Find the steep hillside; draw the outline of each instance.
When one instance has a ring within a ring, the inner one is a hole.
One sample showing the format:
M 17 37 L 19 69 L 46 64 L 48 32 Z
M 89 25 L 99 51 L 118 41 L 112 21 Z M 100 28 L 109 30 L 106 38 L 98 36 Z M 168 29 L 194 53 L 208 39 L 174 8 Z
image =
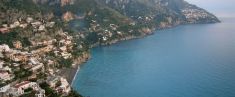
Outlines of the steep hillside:
M 203 9 L 200 8 L 194 5 L 190 4 L 183 0 L 97 0 L 100 2 L 109 6 L 110 7 L 115 9 L 121 12 L 121 13 L 137 20 L 140 20 L 141 17 L 149 17 L 153 20 L 156 18 L 158 20 L 163 18 L 170 17 L 172 18 L 172 20 L 178 19 L 183 22 L 186 23 L 212 23 L 220 21 L 213 15 Z
M 67 27 L 75 32 L 82 32 L 88 37 L 93 37 L 92 39 L 88 38 L 85 39 L 91 44 L 108 44 L 116 41 L 123 40 L 128 37 L 128 38 L 132 38 L 146 35 L 147 34 L 151 34 L 152 30 L 166 28 L 174 26 L 181 24 L 209 23 L 215 23 L 220 21 L 212 14 L 203 9 L 191 4 L 190 4 L 183 0 L 34 0 L 35 3 L 41 6 L 51 9 L 55 15 L 59 17 L 68 23 Z

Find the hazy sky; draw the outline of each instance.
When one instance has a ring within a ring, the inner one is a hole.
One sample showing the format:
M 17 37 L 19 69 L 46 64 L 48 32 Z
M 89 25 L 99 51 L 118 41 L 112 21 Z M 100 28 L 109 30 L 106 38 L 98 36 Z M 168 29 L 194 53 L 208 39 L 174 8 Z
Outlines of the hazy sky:
M 235 17 L 235 0 L 185 0 L 187 1 L 198 6 L 207 10 L 212 13 L 216 14 L 219 17 Z

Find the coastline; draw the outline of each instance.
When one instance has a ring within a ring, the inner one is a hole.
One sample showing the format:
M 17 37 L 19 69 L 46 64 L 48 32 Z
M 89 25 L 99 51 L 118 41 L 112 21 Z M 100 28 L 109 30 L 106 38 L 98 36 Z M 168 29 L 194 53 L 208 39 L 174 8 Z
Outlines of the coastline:
M 77 74 L 78 74 L 80 70 L 80 66 L 87 62 L 91 57 L 91 56 L 87 51 L 85 57 L 83 53 L 83 56 L 78 58 L 78 60 L 81 60 L 79 61 L 75 61 L 76 65 L 75 65 L 70 68 L 63 68 L 61 71 L 61 75 L 67 79 L 71 87 L 73 86 L 74 82 L 75 78 L 76 80 Z M 136 36 L 130 36 L 122 38 L 118 40 L 116 39 L 104 44 L 98 44 L 98 43 L 94 45 L 93 45 L 89 48 L 93 48 L 98 46 L 102 46 L 114 44 L 120 42 L 129 40 L 142 38 L 147 36 L 152 34 L 148 34 L 148 35 Z
M 80 69 L 80 65 L 81 65 L 86 62 L 90 59 L 90 54 L 88 52 L 84 52 L 81 56 L 75 59 L 74 58 L 74 62 L 71 68 L 64 68 L 60 70 L 60 75 L 65 78 L 66 78 L 70 85 L 71 87 L 74 79 L 75 81 L 76 75 L 79 71 Z
M 161 27 L 157 29 L 156 28 L 152 29 L 151 29 L 150 33 L 146 34 L 143 34 L 139 36 L 127 36 L 119 39 L 115 39 L 110 41 L 106 43 L 95 43 L 95 44 L 90 46 L 90 48 L 92 48 L 100 46 L 105 46 L 110 45 L 124 41 L 126 41 L 130 40 L 143 38 L 151 35 L 155 34 L 155 32 L 160 30 L 169 29 L 183 25 L 195 24 L 199 24 L 197 23 L 190 23 L 188 24 L 184 24 L 170 25 L 165 27 Z M 82 58 L 83 61 L 81 62 L 75 62 L 77 63 L 75 67 L 70 68 L 64 71 L 64 75 L 68 75 L 70 77 L 63 76 L 67 79 L 71 86 L 73 86 L 74 82 L 75 78 L 76 79 L 78 72 L 79 74 L 80 66 L 82 65 L 86 62 L 89 61 L 89 60 L 91 57 L 90 53 L 86 52 L 89 56 L 90 57 L 83 57 L 83 56 L 79 58 Z M 204 23 L 207 24 L 214 24 L 212 23 Z M 217 23 L 221 23 L 220 21 L 218 22 L 214 22 Z
M 106 97 L 118 96 L 123 97 L 122 93 L 127 93 L 123 95 L 126 96 L 142 96 L 147 94 L 149 96 L 155 96 L 160 95 L 171 96 L 171 94 L 166 94 L 165 92 L 159 93 L 161 94 L 155 93 L 151 94 L 151 92 L 156 90 L 161 91 L 167 91 L 168 89 L 177 90 L 177 88 L 183 89 L 178 92 L 175 92 L 174 95 L 179 95 L 185 92 L 185 87 L 189 88 L 183 84 L 185 83 L 177 83 L 173 85 L 175 88 L 172 89 L 171 80 L 185 82 L 191 83 L 195 88 L 190 89 L 188 95 L 192 96 L 196 93 L 201 92 L 212 89 L 210 86 L 207 86 L 208 82 L 213 82 L 212 85 L 218 83 L 222 80 L 217 80 L 213 81 L 214 77 L 210 75 L 205 76 L 204 73 L 209 73 L 217 76 L 217 68 L 209 69 L 212 71 L 202 70 L 212 66 L 202 64 L 210 64 L 214 60 L 210 60 L 214 55 L 210 55 L 211 52 L 206 53 L 212 57 L 204 56 L 205 52 L 211 49 L 214 51 L 215 56 L 220 49 L 213 48 L 208 48 L 209 47 L 220 47 L 226 50 L 228 46 L 233 46 L 228 43 L 225 48 L 223 44 L 217 44 L 216 43 L 215 39 L 218 39 L 218 33 L 221 37 L 219 39 L 224 42 L 228 42 L 223 40 L 223 35 L 227 36 L 233 35 L 233 30 L 229 30 L 228 33 L 220 33 L 224 31 L 218 29 L 233 29 L 232 26 L 227 27 L 226 25 L 231 23 L 232 20 L 228 20 L 221 23 L 213 24 L 208 24 L 184 25 L 169 29 L 157 31 L 154 36 L 148 36 L 141 39 L 126 41 L 109 46 L 102 46 L 93 48 L 91 54 L 93 58 L 86 63 L 82 66 L 74 83 L 74 89 L 81 94 L 85 96 L 97 97 L 108 96 Z M 176 65 L 182 67 L 187 67 L 189 64 L 193 67 L 199 67 L 199 68 L 189 68 L 192 70 L 185 70 L 181 68 L 176 67 L 177 71 L 174 67 L 173 69 L 180 73 L 175 74 L 175 71 L 170 72 L 161 71 L 162 68 L 159 68 L 159 66 L 164 68 L 166 70 L 170 68 L 174 65 L 175 61 L 177 61 L 179 64 Z M 200 79 L 195 78 L 193 83 L 191 79 L 184 79 L 185 77 L 182 77 L 182 71 L 186 73 L 186 77 L 191 78 L 191 74 L 187 75 L 187 72 L 196 71 L 206 71 L 192 76 L 201 76 Z M 201 57 L 197 57 L 202 55 L 207 62 L 203 61 L 201 66 L 197 66 L 191 61 L 185 61 L 184 58 L 191 60 L 197 60 L 200 64 Z M 225 84 L 226 87 L 221 86 L 224 89 L 222 94 L 228 92 L 230 93 L 228 95 L 234 94 L 229 92 L 231 90 L 226 90 L 227 87 L 232 87 L 232 81 L 231 84 Z M 182 45 L 182 39 L 186 39 L 189 45 L 185 47 L 184 42 Z M 205 78 L 208 78 L 204 84 L 199 85 L 197 82 L 204 81 Z M 225 80 L 233 75 L 232 73 L 225 77 L 221 75 L 221 76 Z M 183 54 L 179 58 L 180 62 L 178 62 L 175 58 L 177 59 L 179 52 Z M 134 91 L 143 91 L 143 89 L 148 90 L 147 92 L 137 93 Z M 168 75 L 170 80 L 164 79 L 166 77 L 164 75 Z M 205 44 L 210 44 L 215 42 L 215 44 L 211 45 L 207 45 L 205 49 Z M 197 48 L 200 44 L 202 46 L 200 50 Z M 140 71 L 142 72 L 131 71 L 134 67 L 136 71 Z M 171 76 L 172 74 L 179 77 L 175 78 Z M 164 56 L 166 53 L 170 55 L 170 57 Z M 172 61 L 168 63 L 167 59 L 172 59 Z M 226 66 L 233 66 L 229 62 Z M 206 38 L 211 36 L 215 38 L 211 39 Z M 140 60 L 147 60 L 148 63 L 146 63 Z M 147 82 L 147 84 L 139 84 L 142 82 Z M 123 82 L 127 88 L 122 87 Z M 204 91 L 198 91 L 194 92 L 195 90 L 199 89 Z M 218 30 L 210 30 L 217 27 Z M 204 43 L 202 42 L 208 39 L 208 42 Z M 104 62 L 110 59 L 112 59 L 110 62 Z M 218 65 L 220 68 L 220 60 L 217 60 L 219 62 Z M 196 56 L 192 56 L 192 51 Z M 167 84 L 162 85 L 162 82 L 167 83 Z M 218 59 L 224 58 L 223 56 L 220 58 L 215 57 Z M 150 90 L 149 86 L 153 86 Z M 213 89 L 217 89 L 217 87 L 213 87 Z M 148 48 L 143 50 L 143 47 Z M 213 97 L 213 94 L 207 94 L 210 95 Z M 187 49 L 187 51 L 183 50 L 181 49 Z M 226 58 L 224 62 L 228 61 Z M 142 89 L 137 87 L 144 87 Z M 227 50 L 226 52 L 221 52 L 226 54 Z M 153 57 L 149 57 L 150 54 Z M 205 68 L 201 68 L 201 67 L 205 66 Z M 232 48 L 228 50 L 233 50 Z M 200 54 L 197 52 L 200 51 Z M 228 58 L 231 56 L 227 56 Z M 131 58 L 131 60 L 127 60 Z M 153 87 L 158 86 L 160 87 Z
M 70 85 L 73 86 L 74 82 L 75 78 L 76 80 L 77 74 L 80 70 L 80 65 L 78 65 L 77 70 L 72 80 L 71 81 Z

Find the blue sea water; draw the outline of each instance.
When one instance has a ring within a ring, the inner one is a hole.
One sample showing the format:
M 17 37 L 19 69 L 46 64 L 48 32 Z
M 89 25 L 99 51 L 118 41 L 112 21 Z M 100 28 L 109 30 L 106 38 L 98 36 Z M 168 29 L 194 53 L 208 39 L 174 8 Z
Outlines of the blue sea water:
M 158 31 L 153 35 L 140 39 L 132 40 L 123 42 L 109 46 L 99 47 L 92 49 L 92 59 L 82 66 L 74 81 L 73 88 L 86 97 L 235 97 L 235 18 L 223 18 L 222 23 L 214 24 L 206 24 L 186 25 L 164 30 Z

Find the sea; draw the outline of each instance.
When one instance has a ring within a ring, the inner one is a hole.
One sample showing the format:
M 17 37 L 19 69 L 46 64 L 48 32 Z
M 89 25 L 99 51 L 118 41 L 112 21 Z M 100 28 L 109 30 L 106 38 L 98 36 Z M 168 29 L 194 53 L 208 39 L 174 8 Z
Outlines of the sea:
M 144 38 L 126 41 L 108 46 L 102 46 L 94 48 L 91 51 L 92 58 L 86 63 L 82 65 L 73 83 L 73 88 L 85 97 L 235 97 L 235 18 L 220 18 L 221 23 L 211 24 L 201 24 L 183 25 L 169 29 L 155 31 L 155 34 Z

